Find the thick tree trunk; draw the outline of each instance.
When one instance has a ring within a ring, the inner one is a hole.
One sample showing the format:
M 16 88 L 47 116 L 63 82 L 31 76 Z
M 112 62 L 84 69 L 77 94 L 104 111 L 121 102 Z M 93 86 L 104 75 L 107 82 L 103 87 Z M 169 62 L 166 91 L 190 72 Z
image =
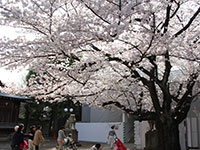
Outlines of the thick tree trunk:
M 156 127 L 158 138 L 158 145 L 157 150 L 181 150 L 180 146 L 179 137 L 179 124 L 178 124 L 175 122 L 174 121 L 172 122 L 168 120 L 169 121 L 165 120 L 167 121 L 164 121 L 164 123 L 160 121 L 157 121 L 156 123 Z

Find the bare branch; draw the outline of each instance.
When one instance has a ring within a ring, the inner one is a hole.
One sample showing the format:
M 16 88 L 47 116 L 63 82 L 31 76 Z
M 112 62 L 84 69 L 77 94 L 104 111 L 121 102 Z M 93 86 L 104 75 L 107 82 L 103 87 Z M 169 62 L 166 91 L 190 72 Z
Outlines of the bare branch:
M 200 12 L 200 6 L 198 9 L 194 14 L 186 25 L 180 30 L 176 33 L 175 32 L 174 37 L 177 37 L 178 36 L 188 29 L 192 23 L 198 15 Z
M 109 22 L 99 15 L 90 7 L 85 3 L 83 1 L 83 0 L 82 1 L 86 7 L 95 15 L 103 21 L 107 23 L 108 24 L 110 24 L 110 22 Z

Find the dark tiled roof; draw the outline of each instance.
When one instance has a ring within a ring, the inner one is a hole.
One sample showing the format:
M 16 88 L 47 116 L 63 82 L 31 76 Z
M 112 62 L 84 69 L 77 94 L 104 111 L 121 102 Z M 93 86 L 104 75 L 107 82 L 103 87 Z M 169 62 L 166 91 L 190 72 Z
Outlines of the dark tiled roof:
M 5 94 L 5 93 L 0 92 L 0 99 L 1 101 L 3 97 L 5 100 L 12 100 L 22 102 L 33 102 L 33 100 L 34 99 L 30 98 L 23 96 L 19 96 L 13 95 L 15 96 Z

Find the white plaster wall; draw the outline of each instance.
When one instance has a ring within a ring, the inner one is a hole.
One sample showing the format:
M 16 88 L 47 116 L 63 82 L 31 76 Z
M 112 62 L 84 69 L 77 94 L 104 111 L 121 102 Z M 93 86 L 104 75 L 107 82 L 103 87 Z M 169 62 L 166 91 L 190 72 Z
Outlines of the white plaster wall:
M 102 143 L 106 143 L 107 138 L 108 134 L 109 131 L 112 125 L 117 125 L 118 127 L 118 129 L 116 131 L 117 136 L 123 143 L 123 124 L 120 122 L 110 122 L 108 123 L 76 123 L 76 127 L 78 132 L 78 140 L 81 141 L 98 142 Z
M 136 148 L 139 149 L 144 149 L 145 147 L 145 134 L 147 131 L 149 127 L 148 122 L 146 121 L 138 122 L 140 121 L 135 121 L 135 140 Z

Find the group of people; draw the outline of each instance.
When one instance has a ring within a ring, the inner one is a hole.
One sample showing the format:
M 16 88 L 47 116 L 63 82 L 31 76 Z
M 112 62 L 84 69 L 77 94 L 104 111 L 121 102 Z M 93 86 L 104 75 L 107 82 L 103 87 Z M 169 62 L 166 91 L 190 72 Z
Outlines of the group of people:
M 41 131 L 42 127 L 33 125 L 30 128 L 30 130 L 28 134 L 24 134 L 24 125 L 22 124 L 20 124 L 14 127 L 14 134 L 12 138 L 12 142 L 11 144 L 12 150 L 22 150 L 25 148 L 29 150 L 39 150 L 40 143 L 44 142 L 44 138 Z M 64 130 L 65 128 L 63 127 L 62 126 L 58 132 L 57 143 L 58 141 L 58 150 L 63 150 L 63 149 L 64 144 L 70 143 L 68 145 L 73 144 L 73 140 L 72 135 L 71 133 L 66 136 Z M 111 129 L 108 134 L 107 141 L 110 146 L 111 150 L 114 146 L 114 141 L 116 137 L 115 128 L 115 126 L 112 126 Z M 102 148 L 101 144 L 99 143 L 97 143 L 91 147 L 91 150 L 101 150 Z M 28 137 L 28 144 L 24 138 L 26 137 Z
M 14 127 L 14 131 L 15 131 L 12 138 L 11 146 L 12 150 L 23 150 L 25 148 L 29 150 L 39 150 L 40 143 L 44 142 L 44 138 L 42 134 L 42 130 L 41 132 L 42 127 L 41 126 L 37 126 L 37 127 L 34 125 L 33 124 L 30 128 L 30 130 L 28 134 L 24 134 L 24 125 L 22 124 L 20 124 Z M 26 142 L 25 137 L 29 138 L 28 139 L 28 143 Z

